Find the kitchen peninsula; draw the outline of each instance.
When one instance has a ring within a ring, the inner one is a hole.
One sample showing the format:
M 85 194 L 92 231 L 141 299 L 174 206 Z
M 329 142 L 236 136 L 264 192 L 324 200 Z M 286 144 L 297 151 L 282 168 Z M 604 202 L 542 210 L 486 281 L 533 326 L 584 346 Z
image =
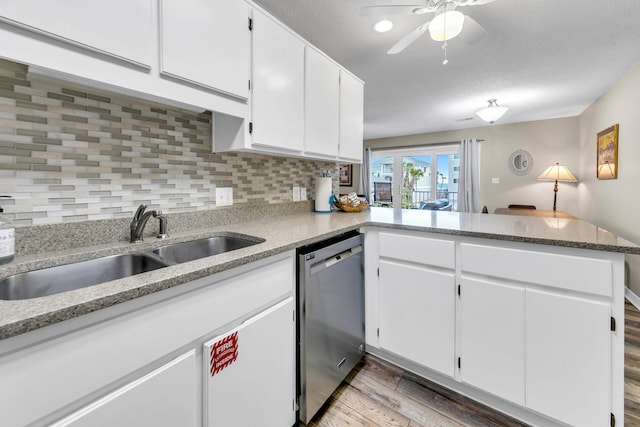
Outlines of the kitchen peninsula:
M 257 215 L 242 222 L 198 226 L 189 231 L 171 234 L 170 241 L 185 241 L 221 233 L 239 233 L 263 238 L 266 242 L 223 254 L 173 266 L 95 286 L 31 300 L 0 301 L 0 368 L 3 378 L 13 378 L 0 388 L 2 411 L 9 416 L 20 411 L 13 394 L 25 380 L 20 369 L 10 376 L 4 371 L 20 365 L 19 355 L 29 351 L 32 346 L 46 347 L 70 334 L 81 334 L 115 316 L 122 319 L 151 309 L 154 304 L 170 304 L 186 298 L 185 294 L 216 287 L 237 276 L 242 284 L 273 289 L 278 309 L 288 307 L 294 273 L 294 248 L 359 228 L 365 233 L 366 350 L 530 423 L 561 423 L 591 425 L 613 415 L 623 419 L 623 328 L 610 329 L 611 318 L 623 324 L 624 286 L 624 253 L 640 254 L 638 246 L 582 220 L 373 208 L 360 213 L 337 212 L 322 215 L 303 211 L 286 215 Z M 0 279 L 22 271 L 156 247 L 160 244 L 150 239 L 135 245 L 121 241 L 85 247 L 69 247 L 44 253 L 19 253 L 13 263 L 0 267 Z M 49 413 L 72 412 L 89 403 L 105 385 L 122 386 L 115 377 L 75 396 L 33 396 L 37 401 L 46 400 L 48 407 L 30 412 L 30 422 L 47 417 Z M 187 365 L 197 357 L 186 351 L 171 367 Z M 264 301 L 254 301 L 247 311 L 253 313 L 273 298 L 266 296 Z M 594 390 L 572 381 L 583 377 L 602 389 Z M 413 316 L 405 322 L 396 314 L 399 306 Z M 586 332 L 580 335 L 557 324 L 557 320 Z M 269 284 L 270 268 L 275 278 L 289 285 Z M 584 353 L 597 355 L 587 360 L 573 358 Z M 605 325 L 595 332 L 590 329 L 604 319 Z M 202 282 L 220 276 L 205 288 Z M 583 414 L 594 418 L 583 424 L 582 419 Z M 244 293 L 246 300 L 256 299 L 253 294 Z M 54 227 L 36 231 L 55 233 Z M 42 392 L 30 385 L 31 394 Z M 578 403 L 582 411 L 572 411 Z M 418 332 L 427 339 L 417 339 Z

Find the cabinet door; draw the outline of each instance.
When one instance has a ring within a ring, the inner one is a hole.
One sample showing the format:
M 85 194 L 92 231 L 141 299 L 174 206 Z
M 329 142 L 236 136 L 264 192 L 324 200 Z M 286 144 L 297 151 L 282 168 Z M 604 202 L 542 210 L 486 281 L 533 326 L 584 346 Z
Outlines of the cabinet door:
M 259 11 L 253 9 L 252 51 L 253 55 L 252 72 L 252 144 L 293 152 L 301 152 L 303 148 L 304 96 L 304 44 L 291 32 Z
M 363 114 L 364 90 L 363 83 L 345 71 L 341 71 L 340 78 L 340 140 L 339 155 L 341 159 L 354 161 L 358 163 L 362 163 L 363 153 Z
M 139 379 L 121 388 L 77 412 L 55 423 L 52 427 L 73 426 L 73 427 L 120 426 L 124 427 L 129 426 L 196 426 L 197 389 L 195 376 L 197 371 L 195 350 L 190 351 Z
M 527 314 L 526 321 L 526 406 L 571 425 L 580 426 L 608 426 L 611 409 L 611 373 L 610 356 L 611 352 L 610 309 L 607 304 L 578 298 L 536 291 L 527 290 L 526 305 Z
M 305 47 L 305 152 L 335 158 L 338 154 L 339 132 L 339 87 L 340 71 L 338 67 L 323 55 L 310 47 Z
M 160 0 L 160 10 L 161 72 L 195 84 L 244 98 L 248 98 L 248 92 L 250 49 L 250 32 L 248 27 L 249 9 L 248 5 L 242 1 L 214 0 Z
M 525 294 L 524 289 L 477 280 L 463 279 L 461 285 L 460 308 L 461 314 L 461 367 L 460 372 L 462 381 L 524 406 L 525 352 L 524 344 Z
M 279 427 L 293 425 L 295 417 L 293 406 L 295 383 L 295 331 L 293 317 L 293 299 L 291 297 L 277 305 L 250 319 L 237 328 L 204 344 L 205 402 L 205 425 L 222 427 L 267 426 Z
M 425 268 L 386 261 L 380 261 L 380 300 L 379 339 L 380 347 L 449 376 L 453 377 L 455 364 L 454 353 L 454 332 L 455 277 L 453 273 L 437 272 Z
M 103 1 L 67 0 L 60 2 L 45 0 L 0 1 L 0 19 L 11 24 L 54 39 L 126 61 L 147 68 L 151 68 L 152 60 L 152 0 L 115 0 Z

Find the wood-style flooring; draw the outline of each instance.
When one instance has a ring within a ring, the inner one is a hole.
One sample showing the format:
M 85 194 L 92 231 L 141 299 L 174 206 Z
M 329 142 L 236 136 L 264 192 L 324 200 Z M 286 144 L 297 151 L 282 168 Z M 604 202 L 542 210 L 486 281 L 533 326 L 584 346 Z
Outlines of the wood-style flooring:
M 353 426 L 410 427 L 427 426 L 431 427 L 452 426 L 505 426 L 514 427 L 527 425 L 438 385 L 368 354 L 360 364 L 335 392 L 330 400 L 314 419 L 307 425 L 311 427 L 338 427 Z M 628 302 L 625 307 L 625 427 L 640 426 L 640 312 Z
M 628 301 L 625 305 L 625 427 L 635 426 L 634 427 L 640 426 L 640 312 L 631 304 Z

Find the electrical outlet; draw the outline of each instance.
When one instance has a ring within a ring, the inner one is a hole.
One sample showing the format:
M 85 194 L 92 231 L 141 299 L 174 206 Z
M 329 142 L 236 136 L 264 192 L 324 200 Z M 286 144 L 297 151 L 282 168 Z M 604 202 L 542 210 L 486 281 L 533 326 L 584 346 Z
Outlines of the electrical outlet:
M 292 198 L 294 202 L 299 201 L 300 201 L 301 197 L 300 187 L 296 186 L 294 186 L 292 190 Z
M 233 188 L 220 188 L 216 187 L 216 207 L 223 206 L 228 206 L 233 205 Z
M 491 181 L 492 183 L 493 184 L 498 184 L 500 183 L 500 179 L 498 177 L 494 177 L 494 179 L 493 177 Z
M 302 201 L 306 201 L 307 199 L 307 192 L 306 187 L 301 187 L 300 190 L 300 200 Z

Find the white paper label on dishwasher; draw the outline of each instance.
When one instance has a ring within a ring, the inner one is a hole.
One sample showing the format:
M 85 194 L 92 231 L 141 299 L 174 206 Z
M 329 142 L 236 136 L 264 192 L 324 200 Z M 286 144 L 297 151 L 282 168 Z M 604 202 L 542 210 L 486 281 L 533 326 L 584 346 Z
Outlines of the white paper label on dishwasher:
M 4 229 L 0 230 L 0 258 L 14 255 L 15 247 L 15 232 L 13 228 L 8 229 Z

